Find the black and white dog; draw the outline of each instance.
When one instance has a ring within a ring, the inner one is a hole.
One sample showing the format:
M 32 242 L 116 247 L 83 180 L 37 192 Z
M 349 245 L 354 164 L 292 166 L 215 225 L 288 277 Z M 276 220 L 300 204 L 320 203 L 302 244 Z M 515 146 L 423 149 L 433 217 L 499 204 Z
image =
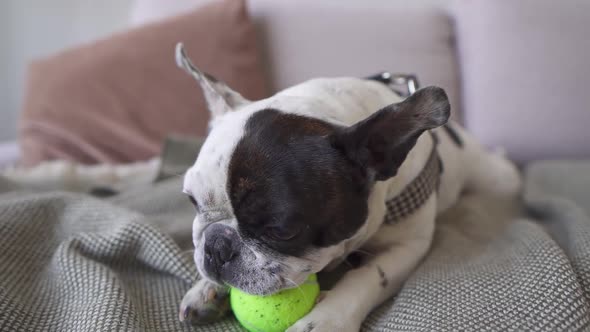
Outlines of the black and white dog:
M 324 78 L 311 80 L 280 92 L 268 99 L 250 101 L 192 65 L 179 44 L 176 61 L 200 83 L 212 115 L 209 134 L 195 163 L 185 174 L 183 190 L 197 208 L 193 226 L 194 260 L 202 277 L 185 296 L 180 307 L 180 319 L 198 323 L 220 318 L 227 310 L 227 284 L 253 294 L 268 294 L 301 284 L 309 275 L 339 263 L 349 254 L 357 250 L 372 253 L 361 266 L 346 273 L 312 310 L 287 331 L 358 331 L 362 322 L 371 310 L 397 292 L 427 252 L 432 240 L 437 214 L 450 207 L 464 190 L 482 190 L 498 193 L 516 193 L 521 183 L 516 168 L 502 156 L 488 153 L 457 125 L 449 123 L 450 107 L 445 91 L 436 87 L 422 88 L 404 100 L 383 83 L 373 80 L 353 78 Z

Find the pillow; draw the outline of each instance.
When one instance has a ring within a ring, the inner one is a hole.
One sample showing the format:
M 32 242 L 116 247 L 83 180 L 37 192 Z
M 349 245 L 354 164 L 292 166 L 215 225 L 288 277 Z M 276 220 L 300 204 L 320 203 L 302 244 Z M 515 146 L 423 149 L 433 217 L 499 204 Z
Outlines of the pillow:
M 175 44 L 182 40 L 189 55 L 200 68 L 224 81 L 247 98 L 254 99 L 264 98 L 267 94 L 265 80 L 259 66 L 254 27 L 249 19 L 244 0 L 226 0 L 208 4 L 190 13 L 154 23 L 32 63 L 29 69 L 27 93 L 21 120 L 20 135 L 23 164 L 32 165 L 48 159 L 63 159 L 85 163 L 123 163 L 147 159 L 159 153 L 164 138 L 170 134 L 189 136 L 202 136 L 206 134 L 208 112 L 200 89 L 190 76 L 176 67 L 174 56 Z
M 462 67 L 463 107 L 466 126 L 487 145 L 499 145 L 504 147 L 512 158 L 522 162 L 537 159 L 590 157 L 590 109 L 587 90 L 590 85 L 590 37 L 590 1 L 521 0 L 513 1 L 463 1 L 458 3 L 455 11 L 458 45 Z

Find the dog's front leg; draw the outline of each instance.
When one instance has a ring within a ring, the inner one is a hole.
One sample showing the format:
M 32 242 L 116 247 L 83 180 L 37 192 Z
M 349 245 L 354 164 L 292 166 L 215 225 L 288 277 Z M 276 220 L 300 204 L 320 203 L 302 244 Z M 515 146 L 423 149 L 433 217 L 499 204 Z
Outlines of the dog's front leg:
M 229 311 L 229 290 L 227 287 L 218 285 L 206 279 L 202 278 L 196 282 L 194 286 L 186 293 L 180 305 L 179 318 L 182 321 L 187 321 L 192 324 L 206 324 L 220 319 L 226 315 Z
M 370 239 L 367 247 L 376 254 L 359 268 L 351 270 L 345 274 L 332 290 L 328 291 L 323 298 L 314 308 L 311 312 L 286 331 L 290 332 L 359 331 L 361 324 L 365 318 L 373 309 L 399 291 L 406 280 L 429 250 L 433 235 L 436 205 L 435 204 L 436 197 L 433 195 L 422 208 L 409 218 L 395 225 L 383 225 L 376 236 Z

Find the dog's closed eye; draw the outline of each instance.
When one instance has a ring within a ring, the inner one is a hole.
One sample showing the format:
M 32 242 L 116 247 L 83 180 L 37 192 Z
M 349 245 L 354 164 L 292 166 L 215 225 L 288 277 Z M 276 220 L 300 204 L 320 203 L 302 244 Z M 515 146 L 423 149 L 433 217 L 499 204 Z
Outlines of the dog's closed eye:
M 198 212 L 200 211 L 200 207 L 198 203 L 194 197 L 195 196 L 193 196 L 189 194 L 187 194 L 188 197 L 190 202 L 191 202 L 197 211 Z
M 276 226 L 272 227 L 267 227 L 265 234 L 274 240 L 283 241 L 287 241 L 292 239 L 296 237 L 301 232 L 301 228 L 297 227 L 281 227 Z

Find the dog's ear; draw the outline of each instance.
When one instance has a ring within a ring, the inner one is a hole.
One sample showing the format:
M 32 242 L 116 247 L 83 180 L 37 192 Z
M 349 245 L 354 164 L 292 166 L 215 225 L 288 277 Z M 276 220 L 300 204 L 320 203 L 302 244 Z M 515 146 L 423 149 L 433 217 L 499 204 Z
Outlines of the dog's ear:
M 343 152 L 349 160 L 362 169 L 364 177 L 370 180 L 385 180 L 397 174 L 398 169 L 416 142 L 418 138 L 424 131 L 438 127 L 446 123 L 450 115 L 450 105 L 446 94 L 443 89 L 436 87 L 428 87 L 419 90 L 402 102 L 386 106 L 366 119 L 350 127 L 344 128 L 329 137 L 332 145 L 337 149 Z
M 201 87 L 209 109 L 213 118 L 235 109 L 246 104 L 250 103 L 250 101 L 246 99 L 240 94 L 232 89 L 224 83 L 216 79 L 210 75 L 198 69 L 190 60 L 185 51 L 182 43 L 178 43 L 176 46 L 176 52 L 175 56 L 177 65 L 191 75 L 198 82 Z

